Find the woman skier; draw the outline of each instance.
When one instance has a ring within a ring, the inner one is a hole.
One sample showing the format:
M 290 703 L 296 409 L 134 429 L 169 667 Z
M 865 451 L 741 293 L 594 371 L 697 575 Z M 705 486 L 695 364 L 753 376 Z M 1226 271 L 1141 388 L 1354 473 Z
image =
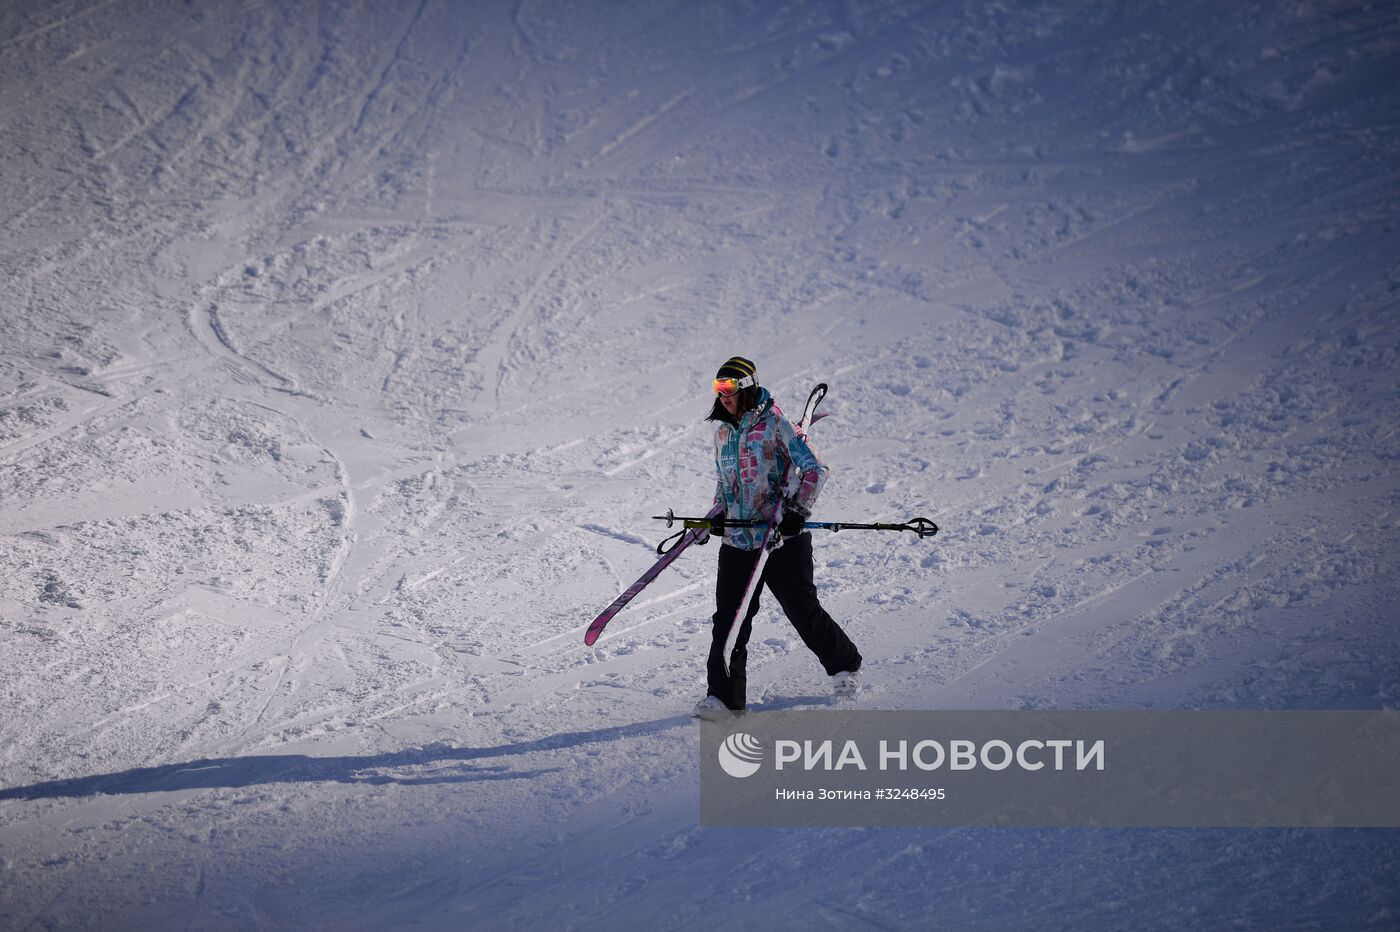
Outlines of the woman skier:
M 717 483 L 714 504 L 725 506 L 721 519 L 771 521 L 780 502 L 783 508 L 777 530 L 782 538 L 781 546 L 771 552 L 746 614 L 726 670 L 724 652 L 728 634 L 761 551 L 764 527 L 725 527 L 720 552 L 711 648 L 707 663 L 707 694 L 696 707 L 696 715 L 714 719 L 746 709 L 746 648 L 764 584 L 771 591 L 805 645 L 817 655 L 839 696 L 851 694 L 862 659 L 856 647 L 820 604 L 815 586 L 811 534 L 803 528 L 829 471 L 779 409 L 769 392 L 757 384 L 755 363 L 737 355 L 719 367 L 713 385 L 716 398 L 707 420 L 719 422 L 715 436 Z M 707 531 L 695 543 L 708 541 Z

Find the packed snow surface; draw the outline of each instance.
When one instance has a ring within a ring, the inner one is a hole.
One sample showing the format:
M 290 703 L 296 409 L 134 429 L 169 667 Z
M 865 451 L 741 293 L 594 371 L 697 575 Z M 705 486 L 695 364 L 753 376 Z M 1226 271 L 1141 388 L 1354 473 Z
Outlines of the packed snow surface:
M 1390 2 L 553 2 L 14 1 L 0 9 L 0 927 L 141 928 L 1394 928 L 1400 924 L 1400 833 L 1393 830 L 707 830 L 698 826 L 697 728 L 686 713 L 703 691 L 715 547 L 690 551 L 586 649 L 583 627 L 654 559 L 658 512 L 703 513 L 713 490 L 708 379 L 735 352 L 757 360 L 761 382 L 792 412 L 818 380 L 832 388 L 812 441 L 832 469 L 816 519 L 938 521 L 938 537 L 849 532 L 815 539 L 820 597 L 867 657 L 857 709 L 1392 708 L 1400 701 L 1396 512 L 1400 490 L 1400 18 Z M 748 678 L 754 708 L 824 707 L 829 684 L 770 600 L 756 623 Z

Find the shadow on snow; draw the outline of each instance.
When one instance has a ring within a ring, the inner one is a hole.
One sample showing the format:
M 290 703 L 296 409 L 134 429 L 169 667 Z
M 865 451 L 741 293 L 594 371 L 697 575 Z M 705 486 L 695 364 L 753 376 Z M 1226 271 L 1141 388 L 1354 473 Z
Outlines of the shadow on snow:
M 566 749 L 657 733 L 692 721 L 688 715 L 586 732 L 564 733 L 536 740 L 485 748 L 455 748 L 442 744 L 374 755 L 327 757 L 288 754 L 206 759 L 54 781 L 0 790 L 0 801 L 73 798 L 215 788 L 233 788 L 267 784 L 333 782 L 352 784 L 396 784 L 411 785 L 517 779 L 553 772 L 559 769 L 515 770 L 504 764 L 472 765 L 472 761 L 487 761 L 526 754 Z

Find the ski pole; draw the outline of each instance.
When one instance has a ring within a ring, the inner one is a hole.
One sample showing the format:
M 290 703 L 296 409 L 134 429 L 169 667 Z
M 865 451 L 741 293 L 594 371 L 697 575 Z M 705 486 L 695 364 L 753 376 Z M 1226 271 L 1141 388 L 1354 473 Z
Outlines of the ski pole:
M 803 524 L 804 529 L 818 529 L 836 532 L 847 530 L 910 531 L 921 539 L 934 536 L 940 530 L 936 523 L 924 517 L 915 517 L 904 523 L 866 523 L 822 521 L 810 521 Z M 652 516 L 654 520 L 664 520 L 669 528 L 679 521 L 684 529 L 716 529 L 736 527 L 749 528 L 766 527 L 768 523 L 757 519 L 739 519 L 713 518 L 675 515 L 672 509 L 665 515 Z M 657 547 L 657 553 L 665 553 L 665 544 L 684 535 L 684 530 L 663 540 Z
M 920 538 L 935 536 L 939 529 L 937 524 L 925 517 L 916 517 L 902 524 L 884 523 L 871 523 L 867 524 L 843 522 L 804 522 L 804 528 L 826 529 L 836 533 L 842 530 L 912 531 Z

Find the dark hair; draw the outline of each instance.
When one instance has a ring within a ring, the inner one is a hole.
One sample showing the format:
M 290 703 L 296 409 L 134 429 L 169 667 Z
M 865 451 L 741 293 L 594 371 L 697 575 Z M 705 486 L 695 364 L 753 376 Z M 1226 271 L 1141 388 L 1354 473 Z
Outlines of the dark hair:
M 716 393 L 709 416 L 705 417 L 707 421 L 720 421 L 734 426 L 738 426 L 738 417 L 730 415 L 721 402 L 720 397 Z M 757 406 L 759 390 L 757 386 L 749 386 L 739 390 L 739 416 Z

